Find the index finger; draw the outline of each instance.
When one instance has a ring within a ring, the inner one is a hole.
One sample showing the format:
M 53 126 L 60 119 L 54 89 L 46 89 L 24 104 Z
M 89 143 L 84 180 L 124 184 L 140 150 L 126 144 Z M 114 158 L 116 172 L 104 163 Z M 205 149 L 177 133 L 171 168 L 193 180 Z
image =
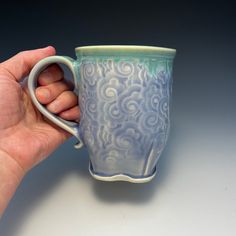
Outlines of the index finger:
M 38 78 L 38 81 L 39 85 L 43 86 L 48 85 L 61 80 L 64 78 L 64 73 L 62 69 L 61 69 L 59 65 L 55 64 L 48 66 L 43 72 L 41 72 Z

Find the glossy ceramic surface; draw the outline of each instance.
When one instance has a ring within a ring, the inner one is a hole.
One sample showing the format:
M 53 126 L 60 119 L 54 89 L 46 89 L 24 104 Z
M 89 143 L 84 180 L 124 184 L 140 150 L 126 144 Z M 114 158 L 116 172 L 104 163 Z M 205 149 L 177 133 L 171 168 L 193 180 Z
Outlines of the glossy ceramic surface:
M 70 126 L 73 130 L 73 134 L 87 147 L 90 158 L 90 173 L 97 179 L 110 181 L 121 180 L 140 183 L 149 181 L 154 177 L 156 164 L 165 146 L 167 140 L 170 127 L 170 108 L 172 81 L 172 67 L 175 54 L 175 50 L 162 48 L 142 46 L 92 46 L 76 48 L 77 61 L 73 61 L 65 57 L 63 60 L 70 60 L 70 67 L 74 74 L 76 87 L 79 97 L 79 104 L 81 111 L 81 117 L 79 127 L 75 125 L 63 121 L 63 125 L 57 124 L 64 128 Z M 49 60 L 45 65 L 54 62 Z M 30 77 L 35 77 L 37 73 L 33 72 L 35 74 Z M 53 119 L 59 119 L 54 116 Z M 40 68 L 44 67 L 40 64 Z

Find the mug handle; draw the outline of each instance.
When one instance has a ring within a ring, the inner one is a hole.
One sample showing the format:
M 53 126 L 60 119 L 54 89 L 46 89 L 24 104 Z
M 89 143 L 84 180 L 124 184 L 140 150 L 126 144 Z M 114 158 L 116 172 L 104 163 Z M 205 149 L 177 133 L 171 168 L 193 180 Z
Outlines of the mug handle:
M 56 64 L 60 63 L 65 65 L 69 68 L 72 73 L 74 82 L 75 89 L 78 89 L 77 78 L 78 77 L 76 67 L 75 61 L 71 58 L 66 56 L 51 56 L 41 60 L 34 66 L 29 75 L 28 80 L 28 85 L 29 93 L 31 97 L 33 103 L 40 112 L 47 118 L 55 124 L 61 128 L 65 130 L 76 137 L 77 138 L 79 142 L 75 145 L 75 148 L 80 149 L 83 145 L 83 143 L 80 137 L 79 130 L 79 124 L 75 122 L 68 121 L 59 117 L 59 116 L 55 115 L 46 109 L 37 99 L 35 95 L 35 91 L 37 86 L 37 80 L 40 73 L 47 67 L 51 64 L 58 63 Z

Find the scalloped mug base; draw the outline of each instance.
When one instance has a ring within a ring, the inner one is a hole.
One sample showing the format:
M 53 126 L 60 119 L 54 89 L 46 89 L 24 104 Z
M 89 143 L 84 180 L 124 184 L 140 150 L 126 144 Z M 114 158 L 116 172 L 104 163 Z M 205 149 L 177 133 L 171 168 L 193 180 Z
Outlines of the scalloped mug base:
M 152 174 L 148 176 L 140 177 L 133 177 L 128 175 L 122 174 L 117 174 L 109 176 L 99 175 L 99 174 L 94 172 L 91 162 L 89 162 L 89 171 L 93 178 L 94 178 L 101 181 L 111 182 L 118 181 L 124 181 L 134 183 L 146 183 L 152 180 L 155 176 L 157 171 L 156 170 L 156 166 Z

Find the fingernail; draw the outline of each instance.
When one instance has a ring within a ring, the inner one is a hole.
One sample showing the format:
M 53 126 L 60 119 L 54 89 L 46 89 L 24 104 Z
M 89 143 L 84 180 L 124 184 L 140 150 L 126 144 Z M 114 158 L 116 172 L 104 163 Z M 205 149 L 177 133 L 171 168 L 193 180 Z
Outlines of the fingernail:
M 50 93 L 49 90 L 45 88 L 42 88 L 38 90 L 38 92 L 40 95 L 41 96 L 47 99 L 51 98 L 50 97 Z
M 56 49 L 52 46 L 50 45 L 46 47 L 45 46 L 45 50 L 51 51 L 52 54 L 55 54 L 56 53 Z

